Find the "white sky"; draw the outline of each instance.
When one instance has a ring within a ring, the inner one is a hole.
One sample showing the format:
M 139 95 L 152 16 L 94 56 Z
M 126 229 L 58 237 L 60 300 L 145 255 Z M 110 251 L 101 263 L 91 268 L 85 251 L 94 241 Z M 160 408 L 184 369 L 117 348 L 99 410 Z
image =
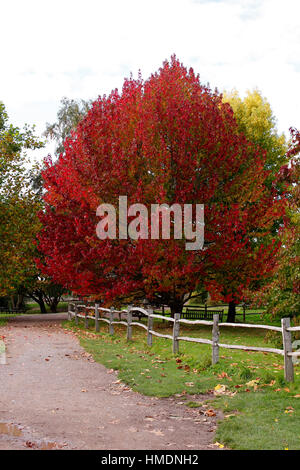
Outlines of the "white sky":
M 188 67 L 192 66 L 201 76 L 201 81 L 221 90 L 235 88 L 243 95 L 246 90 L 258 87 L 269 101 L 278 120 L 278 128 L 287 134 L 290 126 L 300 127 L 300 0 L 117 0 L 53 0 L 49 2 L 38 0 L 0 0 L 0 41 L 1 47 L 0 100 L 4 102 L 12 123 L 21 126 L 25 123 L 36 124 L 39 134 L 45 129 L 46 122 L 54 123 L 61 97 L 89 99 L 121 87 L 124 78 L 132 72 L 135 77 L 140 68 L 144 79 L 159 68 L 163 61 L 174 53 Z M 49 145 L 39 153 L 40 157 L 53 151 L 53 145 Z

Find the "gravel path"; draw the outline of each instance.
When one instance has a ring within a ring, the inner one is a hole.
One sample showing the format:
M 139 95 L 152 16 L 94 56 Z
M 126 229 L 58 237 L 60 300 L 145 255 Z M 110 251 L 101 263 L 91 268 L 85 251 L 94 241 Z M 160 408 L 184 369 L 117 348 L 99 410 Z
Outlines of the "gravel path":
M 75 335 L 61 328 L 60 321 L 66 318 L 66 314 L 29 315 L 11 318 L 7 326 L 0 328 L 0 337 L 4 336 L 6 347 L 7 365 L 0 365 L 0 449 L 20 449 L 51 448 L 74 449 L 181 449 L 217 449 L 212 443 L 218 417 L 206 417 L 204 413 L 206 409 L 190 409 L 184 405 L 179 397 L 164 399 L 143 396 L 133 391 L 119 381 L 116 373 L 95 362 L 79 344 Z

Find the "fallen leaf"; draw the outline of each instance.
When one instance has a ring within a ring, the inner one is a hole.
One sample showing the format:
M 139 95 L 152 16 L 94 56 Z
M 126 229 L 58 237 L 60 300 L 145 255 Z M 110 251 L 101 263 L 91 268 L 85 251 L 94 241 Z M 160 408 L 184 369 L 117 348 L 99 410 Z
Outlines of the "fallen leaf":
M 214 410 L 213 409 L 209 409 L 207 410 L 206 410 L 204 414 L 207 416 L 211 417 L 216 416 L 216 414 Z
M 149 431 L 149 432 L 154 434 L 158 436 L 164 436 L 164 432 L 163 434 L 162 431 L 158 430 L 153 430 Z
M 221 372 L 223 373 L 218 374 L 218 378 L 228 378 L 228 374 L 225 372 Z
M 214 394 L 216 395 L 220 395 L 225 394 L 227 389 L 226 385 L 219 384 L 214 387 Z
M 130 427 L 129 430 L 131 432 L 137 432 L 137 429 L 133 427 Z
M 253 387 L 254 391 L 256 391 L 257 390 L 260 379 L 255 379 L 251 381 L 250 381 L 247 383 L 245 384 L 248 385 L 246 386 Z
M 25 444 L 26 447 L 31 448 L 35 447 L 35 443 L 30 441 L 26 441 Z
M 224 445 L 218 442 L 215 442 L 214 445 L 218 446 L 220 448 L 224 448 Z

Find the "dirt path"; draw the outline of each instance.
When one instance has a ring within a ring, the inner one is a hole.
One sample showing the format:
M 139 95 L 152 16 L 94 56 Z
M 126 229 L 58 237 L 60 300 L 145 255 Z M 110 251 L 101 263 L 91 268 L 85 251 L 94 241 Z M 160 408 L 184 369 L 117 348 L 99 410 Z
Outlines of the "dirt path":
M 0 449 L 49 448 L 53 447 L 79 449 L 217 449 L 212 443 L 217 417 L 207 417 L 197 409 L 190 409 L 184 405 L 180 398 L 161 399 L 146 397 L 134 392 L 118 381 L 117 374 L 94 362 L 79 344 L 75 336 L 60 327 L 60 320 L 66 318 L 66 314 L 58 315 L 40 315 L 17 317 L 10 320 L 7 326 L 1 328 L 0 334 L 5 336 L 7 359 L 7 365 L 0 365 Z M 19 427 L 8 427 L 9 422 Z

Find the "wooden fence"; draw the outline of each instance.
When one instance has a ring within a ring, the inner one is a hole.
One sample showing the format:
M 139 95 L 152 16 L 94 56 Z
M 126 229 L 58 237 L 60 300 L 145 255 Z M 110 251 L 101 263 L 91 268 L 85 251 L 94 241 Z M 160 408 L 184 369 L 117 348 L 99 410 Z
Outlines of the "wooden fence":
M 86 329 L 89 325 L 89 320 L 94 320 L 96 332 L 100 332 L 100 322 L 106 322 L 109 326 L 109 334 L 114 335 L 114 324 L 121 324 L 127 327 L 127 340 L 131 340 L 132 336 L 132 326 L 139 326 L 147 331 L 147 342 L 148 346 L 152 346 L 152 338 L 155 336 L 172 340 L 172 347 L 174 355 L 179 352 L 179 341 L 185 341 L 212 345 L 212 363 L 215 364 L 219 361 L 219 348 L 235 349 L 239 350 L 265 352 L 279 354 L 284 356 L 284 372 L 285 380 L 289 382 L 294 382 L 294 368 L 293 357 L 300 356 L 300 351 L 293 352 L 292 347 L 292 332 L 300 331 L 300 327 L 290 327 L 290 318 L 282 318 L 280 327 L 269 325 L 264 325 L 240 323 L 227 323 L 219 322 L 219 314 L 213 314 L 213 321 L 199 320 L 189 320 L 180 318 L 180 314 L 175 314 L 173 318 L 155 314 L 151 308 L 146 309 L 139 307 L 130 306 L 125 310 L 119 310 L 103 308 L 96 304 L 93 306 L 88 306 L 78 303 L 69 302 L 68 307 L 68 320 L 74 318 L 77 326 L 79 317 L 84 319 Z M 236 345 L 224 344 L 219 342 L 220 332 L 220 326 L 229 327 L 256 328 L 281 332 L 283 340 L 283 349 Z M 212 326 L 212 340 L 200 338 L 180 336 L 180 324 L 195 325 L 205 325 Z M 153 328 L 154 319 L 160 319 L 173 323 L 173 331 L 172 335 L 158 333 Z M 134 314 L 147 317 L 147 325 L 133 320 Z M 119 314 L 119 320 L 115 320 L 115 314 Z M 122 315 L 126 317 L 122 321 Z M 80 310 L 84 310 L 83 315 Z

